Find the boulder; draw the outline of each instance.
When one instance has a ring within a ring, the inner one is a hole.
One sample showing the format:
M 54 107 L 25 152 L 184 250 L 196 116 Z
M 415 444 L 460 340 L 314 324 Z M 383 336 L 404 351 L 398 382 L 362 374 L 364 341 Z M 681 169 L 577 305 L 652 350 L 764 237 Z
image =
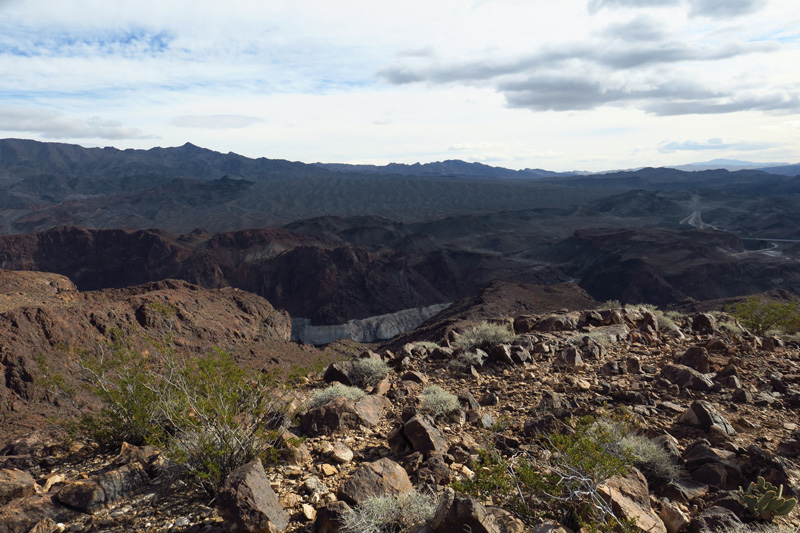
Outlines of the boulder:
M 662 375 L 670 382 L 682 388 L 695 390 L 704 392 L 711 391 L 713 387 L 713 382 L 709 377 L 687 366 L 670 364 L 666 366 L 662 369 Z
M 313 531 L 316 533 L 338 533 L 342 525 L 342 517 L 352 509 L 347 503 L 341 501 L 335 501 L 317 510 Z
M 694 426 L 709 431 L 714 428 L 730 436 L 736 435 L 736 431 L 727 419 L 723 416 L 708 402 L 701 400 L 697 400 L 691 404 L 689 408 L 679 417 L 678 422 Z
M 362 465 L 338 490 L 337 495 L 340 499 L 351 505 L 357 505 L 370 498 L 384 496 L 397 496 L 411 492 L 413 487 L 405 470 L 397 463 L 387 458 L 382 458 L 376 461 Z
M 43 521 L 48 519 L 57 523 L 69 523 L 80 517 L 81 513 L 58 503 L 51 494 L 39 494 L 17 499 L 0 508 L 0 533 L 14 533 L 27 532 Z
M 115 501 L 150 481 L 141 463 L 135 462 L 105 473 L 87 480 L 82 480 L 69 483 L 57 493 L 56 498 L 62 503 L 80 511 L 92 513 Z
M 271 487 L 265 471 L 260 460 L 256 459 L 234 470 L 225 481 L 217 497 L 217 504 L 224 521 L 224 530 L 233 533 L 243 533 L 265 529 L 269 531 L 283 531 L 288 527 L 290 516 L 281 506 L 277 496 Z
M 430 522 L 430 529 L 435 533 L 469 532 L 474 533 L 501 533 L 501 530 L 494 517 L 480 502 L 473 498 L 456 493 L 451 489 L 447 489 L 442 495 L 440 502 L 434 517 Z
M 352 429 L 362 426 L 373 426 L 379 422 L 382 410 L 391 401 L 381 396 L 369 395 L 355 403 L 343 397 L 335 397 L 325 404 L 309 410 L 301 417 L 300 429 L 303 434 L 310 436 L 327 435 L 341 430 Z
M 403 433 L 413 449 L 422 453 L 438 452 L 436 453 L 446 453 L 448 448 L 447 441 L 443 434 L 427 416 L 418 414 L 406 422 L 403 427 Z
M 710 357 L 705 347 L 693 346 L 688 349 L 679 360 L 680 364 L 691 368 L 701 373 L 705 374 L 710 371 Z
M 35 482 L 33 478 L 29 473 L 15 469 L 2 469 L 0 472 L 0 506 L 4 505 L 14 499 L 29 496 L 35 494 Z
M 598 488 L 598 492 L 610 503 L 613 511 L 618 518 L 627 520 L 635 519 L 637 531 L 653 533 L 667 533 L 666 527 L 662 521 L 651 508 L 647 482 L 644 477 L 638 470 L 632 474 L 624 477 L 614 476 Z

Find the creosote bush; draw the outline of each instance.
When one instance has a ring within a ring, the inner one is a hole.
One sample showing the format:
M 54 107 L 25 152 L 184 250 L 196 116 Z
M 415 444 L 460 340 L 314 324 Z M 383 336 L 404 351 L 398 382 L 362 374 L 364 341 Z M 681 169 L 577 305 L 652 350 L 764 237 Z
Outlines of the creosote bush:
M 464 332 L 458 337 L 456 344 L 466 350 L 470 350 L 474 348 L 486 349 L 498 344 L 507 344 L 514 340 L 515 334 L 505 325 L 488 322 L 483 321 Z
M 323 389 L 317 390 L 312 393 L 309 404 L 310 409 L 323 405 L 336 397 L 340 396 L 355 402 L 363 398 L 366 394 L 361 388 L 339 384 L 335 384 Z
M 397 533 L 408 531 L 413 527 L 421 525 L 427 520 L 432 518 L 438 503 L 435 495 L 416 492 L 412 492 L 401 496 L 389 496 L 377 497 L 368 499 L 344 515 L 340 532 L 345 533 Z
M 353 385 L 363 388 L 369 387 L 374 385 L 388 374 L 390 369 L 387 363 L 381 360 L 366 358 L 361 358 L 353 361 L 352 367 L 348 375 Z
M 83 410 L 78 427 L 103 445 L 114 448 L 124 442 L 157 445 L 202 487 L 213 496 L 231 471 L 255 459 L 267 456 L 276 442 L 280 425 L 286 419 L 289 403 L 285 390 L 270 373 L 245 371 L 225 352 L 217 349 L 203 356 L 189 357 L 178 355 L 168 337 L 165 342 L 152 342 L 151 350 L 138 350 L 129 344 L 122 332 L 112 332 L 112 341 L 90 353 L 79 354 L 86 387 L 103 404 L 98 411 Z
M 741 302 L 734 304 L 729 311 L 744 327 L 759 335 L 763 335 L 771 330 L 776 330 L 781 333 L 789 335 L 800 332 L 800 303 L 796 301 L 771 301 L 759 296 L 752 296 Z
M 425 387 L 422 392 L 421 410 L 429 413 L 435 417 L 441 416 L 447 414 L 460 408 L 458 397 L 437 385 L 431 385 Z

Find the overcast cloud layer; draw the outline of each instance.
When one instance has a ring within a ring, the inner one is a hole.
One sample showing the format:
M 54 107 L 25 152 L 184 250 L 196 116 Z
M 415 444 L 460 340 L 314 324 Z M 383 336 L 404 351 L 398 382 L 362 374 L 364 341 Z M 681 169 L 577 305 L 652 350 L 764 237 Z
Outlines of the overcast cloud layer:
M 140 148 L 193 143 L 220 151 L 298 160 L 377 163 L 430 161 L 457 158 L 516 168 L 579 169 L 595 170 L 677 164 L 714 158 L 736 158 L 757 161 L 800 161 L 800 20 L 793 0 L 540 0 L 410 1 L 394 5 L 360 1 L 236 1 L 225 4 L 203 0 L 104 2 L 97 0 L 0 0 L 0 136 Z

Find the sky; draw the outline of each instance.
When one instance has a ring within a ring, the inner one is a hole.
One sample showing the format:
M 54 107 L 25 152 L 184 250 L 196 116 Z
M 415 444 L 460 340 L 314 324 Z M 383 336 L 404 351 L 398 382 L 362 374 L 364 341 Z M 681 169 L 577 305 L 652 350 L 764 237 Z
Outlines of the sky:
M 723 158 L 762 162 L 800 163 L 800 13 L 794 0 L 407 0 L 400 2 L 348 0 L 230 0 L 226 2 L 199 0 L 0 0 L 0 136 L 119 148 L 175 147 L 188 142 L 217 151 L 296 161 L 381 164 L 426 162 L 457 159 L 513 168 L 592 171 L 681 164 Z

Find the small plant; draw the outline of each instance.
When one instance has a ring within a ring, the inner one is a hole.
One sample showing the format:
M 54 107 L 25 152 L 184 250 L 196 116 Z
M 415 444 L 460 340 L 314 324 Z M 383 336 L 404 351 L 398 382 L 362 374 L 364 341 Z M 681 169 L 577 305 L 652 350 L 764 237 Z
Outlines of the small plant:
M 381 360 L 366 358 L 361 358 L 353 361 L 351 369 L 348 373 L 348 377 L 353 385 L 359 387 L 364 388 L 369 387 L 374 385 L 388 374 L 390 369 L 387 363 Z
M 426 520 L 432 518 L 438 503 L 435 495 L 416 492 L 412 492 L 401 496 L 388 496 L 369 498 L 342 516 L 341 533 L 399 533 L 405 531 L 409 531 L 412 527 L 424 524 Z
M 759 335 L 763 335 L 774 328 L 784 334 L 792 334 L 800 330 L 800 303 L 793 301 L 782 302 L 776 301 L 770 301 L 765 298 L 757 296 L 752 296 L 741 302 L 734 304 L 729 311 L 744 327 Z
M 743 498 L 751 514 L 757 519 L 765 520 L 770 520 L 775 516 L 789 515 L 798 502 L 795 498 L 782 498 L 783 485 L 776 487 L 770 483 L 765 481 L 763 477 L 759 476 L 756 482 L 751 482 L 744 494 Z
M 364 391 L 358 387 L 348 386 L 340 384 L 335 384 L 324 389 L 318 390 L 313 392 L 309 403 L 310 408 L 314 408 L 325 404 L 336 397 L 343 397 L 354 402 L 358 401 L 366 395 Z
M 469 372 L 471 367 L 480 368 L 483 363 L 483 359 L 476 351 L 462 351 L 456 358 L 450 361 L 449 366 L 457 370 L 465 372 Z
M 458 398 L 453 394 L 449 392 L 437 385 L 431 385 L 424 388 L 422 394 L 421 410 L 429 413 L 436 417 L 447 414 L 460 408 L 460 404 Z
M 433 342 L 425 341 L 419 341 L 415 343 L 415 344 L 430 351 L 440 348 L 439 344 Z
M 608 300 L 601 303 L 595 308 L 599 310 L 614 309 L 620 309 L 624 307 L 619 300 L 614 299 L 612 300 Z
M 462 333 L 456 342 L 459 347 L 469 350 L 476 348 L 486 349 L 498 344 L 506 344 L 512 342 L 516 335 L 505 325 L 487 322 L 484 321 L 478 324 L 471 329 Z

